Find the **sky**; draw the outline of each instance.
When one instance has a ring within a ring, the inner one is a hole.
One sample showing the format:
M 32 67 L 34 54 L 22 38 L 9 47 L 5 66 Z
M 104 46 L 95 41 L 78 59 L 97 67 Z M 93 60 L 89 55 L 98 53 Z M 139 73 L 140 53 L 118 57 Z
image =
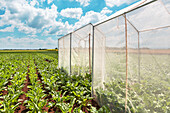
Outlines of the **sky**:
M 0 49 L 34 49 L 45 48 L 52 49 L 58 47 L 58 38 L 79 28 L 89 23 L 95 23 L 100 21 L 108 17 L 116 12 L 137 2 L 141 0 L 0 0 Z

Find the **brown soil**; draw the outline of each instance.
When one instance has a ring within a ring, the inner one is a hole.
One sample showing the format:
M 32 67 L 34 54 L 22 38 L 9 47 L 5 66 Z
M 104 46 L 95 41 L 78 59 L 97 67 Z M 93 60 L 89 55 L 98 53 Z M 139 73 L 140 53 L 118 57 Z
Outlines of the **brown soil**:
M 15 113 L 25 113 L 30 110 L 25 108 L 27 107 L 23 105 L 23 104 L 25 100 L 29 100 L 28 96 L 27 98 L 25 94 L 23 94 L 19 96 L 20 97 L 18 98 L 23 100 L 19 102 L 23 103 L 20 105 L 19 106 L 15 111 Z M 27 93 L 29 89 L 26 87 L 31 84 L 30 83 L 29 74 L 27 73 L 26 79 L 24 85 L 24 87 L 22 89 L 23 92 Z M 29 71 L 29 66 L 27 67 L 28 69 L 28 73 Z
M 90 104 L 94 107 L 96 107 L 97 111 L 100 107 L 101 108 L 98 104 L 94 99 L 90 100 L 87 100 L 88 104 Z M 82 111 L 86 113 L 91 113 L 87 110 L 91 108 L 88 106 L 83 106 L 81 109 Z M 73 113 L 74 108 L 76 108 L 80 106 L 79 104 L 75 103 L 72 109 L 71 113 Z
M 10 78 L 9 77 L 8 82 L 5 86 L 7 87 L 4 89 L 7 89 L 9 85 L 11 85 L 13 84 L 9 81 L 13 79 L 11 78 Z M 1 92 L 0 90 L 0 94 L 4 95 L 3 96 L 8 94 L 8 91 L 4 90 L 2 90 Z M 11 76 L 13 77 L 16 72 Z M 0 99 L 0 101 L 3 101 L 3 99 Z M 0 105 L 1 105 L 1 104 L 0 103 Z M 1 108 L 0 107 L 0 109 L 1 109 Z
M 8 91 L 4 90 L 2 90 L 1 92 L 0 90 L 0 94 L 4 95 L 3 96 L 8 94 Z M 7 89 L 9 85 L 12 85 L 11 81 L 10 83 L 11 77 L 6 85 L 5 84 L 6 88 L 4 89 Z M 2 102 L 3 100 L 4 99 L 0 99 Z M 0 105 L 1 105 L 1 104 L 0 103 Z
M 8 91 L 4 90 L 0 92 L 0 94 L 1 92 L 3 96 L 4 95 L 8 94 Z
M 42 77 L 40 73 L 38 72 L 38 68 L 36 68 L 36 74 L 38 75 L 38 79 L 36 80 L 39 80 L 42 85 L 42 89 L 46 92 L 44 93 L 48 95 L 43 99 L 46 99 L 48 103 L 50 102 L 55 103 L 54 99 L 53 101 L 52 98 L 52 97 L 49 93 L 50 91 L 46 89 L 45 90 L 46 84 L 42 83 Z M 43 108 L 43 110 L 49 113 L 55 113 L 56 112 L 60 113 L 61 111 L 56 107 L 54 107 L 50 108 L 46 107 L 47 103 Z M 88 103 L 92 104 L 92 106 L 97 108 L 98 110 L 100 107 L 95 100 L 88 100 Z M 83 106 L 82 109 L 82 111 L 86 113 L 91 113 L 86 109 L 88 108 L 89 110 L 89 107 Z M 72 113 L 75 107 L 76 108 L 80 106 L 81 105 L 79 105 L 76 103 L 75 103 L 72 109 Z M 35 59 L 34 61 L 36 67 L 38 65 L 35 63 Z M 45 61 L 49 62 L 51 62 L 46 59 Z M 61 90 L 60 87 L 59 89 Z M 61 94 L 60 96 L 62 96 Z
M 13 84 L 9 81 L 7 85 L 8 87 L 8 85 L 12 85 Z
M 47 84 L 42 83 L 42 77 L 40 73 L 38 72 L 38 68 L 36 68 L 36 74 L 38 75 L 38 79 L 36 80 L 39 80 L 42 85 L 42 89 L 45 90 L 45 93 L 46 94 L 48 95 L 43 99 L 46 99 L 48 103 L 43 107 L 43 110 L 49 113 L 53 113 L 57 112 L 60 113 L 61 111 L 56 107 L 49 108 L 45 106 L 50 102 L 55 103 L 55 102 L 56 101 L 52 100 L 52 96 L 48 93 L 51 91 L 49 91 L 46 89 L 45 89 L 46 85 Z M 27 107 L 23 105 L 23 104 L 25 100 L 29 100 L 28 96 L 27 98 L 25 94 L 23 94 L 19 96 L 19 99 L 22 99 L 21 104 L 15 111 L 14 113 L 26 113 L 26 112 L 30 110 L 26 108 Z M 31 84 L 30 81 L 29 76 L 28 72 L 29 74 L 29 66 L 27 66 L 28 71 L 27 74 L 26 79 L 24 85 L 24 87 L 22 89 L 23 92 L 27 93 L 29 89 L 29 88 L 26 87 Z M 91 104 L 92 104 L 92 106 L 97 108 L 98 110 L 100 107 L 95 100 L 88 100 L 88 103 Z M 86 109 L 88 108 L 89 110 L 89 107 L 83 106 L 82 109 L 82 111 L 86 113 L 91 113 Z M 72 113 L 74 109 L 75 108 L 76 108 L 80 106 L 79 104 L 75 103 L 72 109 Z M 4 90 L 0 92 L 1 93 L 4 95 L 5 95 L 9 92 Z M 7 85 L 6 85 L 8 88 L 8 85 L 12 85 L 10 81 L 9 81 Z M 50 63 L 51 61 L 47 59 L 45 61 L 49 62 Z M 34 62 L 36 66 L 37 66 L 35 62 L 35 59 Z M 59 90 L 61 90 L 60 87 Z M 59 95 L 62 96 L 62 95 L 63 94 Z M 3 101 L 2 98 L 1 100 Z
M 48 59 L 46 59 L 44 60 L 50 63 L 52 61 Z
M 42 89 L 46 92 L 43 92 L 48 95 L 44 98 L 45 100 L 46 98 L 47 102 L 52 102 L 52 98 L 51 100 L 52 96 L 48 93 L 50 92 L 46 89 L 45 90 L 46 85 L 43 83 L 42 82 L 42 77 L 40 73 L 38 72 L 38 68 L 36 68 L 36 74 L 38 75 L 38 79 L 36 80 L 39 80 L 42 85 Z M 49 113 L 55 113 L 56 109 L 57 108 L 50 108 L 50 109 L 47 107 L 45 106 L 49 104 L 47 103 L 43 108 L 43 110 Z M 35 59 L 34 62 L 35 66 L 37 66 L 36 62 L 35 64 Z

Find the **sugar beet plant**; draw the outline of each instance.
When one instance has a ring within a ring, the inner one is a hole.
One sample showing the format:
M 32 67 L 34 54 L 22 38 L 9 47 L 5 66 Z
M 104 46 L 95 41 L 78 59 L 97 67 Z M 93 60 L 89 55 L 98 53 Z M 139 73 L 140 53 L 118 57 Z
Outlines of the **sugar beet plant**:
M 8 57 L 2 62 L 6 63 L 6 65 L 0 65 L 1 68 L 0 73 L 1 73 L 0 80 L 0 112 L 7 113 L 13 113 L 17 107 L 21 104 L 20 101 L 19 97 L 23 92 L 21 90 L 24 86 L 25 79 L 26 74 L 25 69 L 26 69 L 26 65 L 23 63 L 21 63 L 22 61 L 17 61 L 17 59 L 12 55 Z M 7 59 L 12 61 L 8 62 L 5 62 Z M 19 67 L 18 65 L 20 62 L 21 64 Z M 27 62 L 23 61 L 24 62 L 26 63 Z M 14 59 L 12 60 L 10 59 Z
M 58 62 L 54 55 L 56 56 L 56 54 L 49 55 L 45 53 L 9 53 L 7 54 L 2 54 L 0 57 L 0 112 L 9 113 L 13 113 L 18 111 L 16 110 L 21 110 L 19 106 L 26 106 L 27 112 L 34 113 L 43 113 L 48 112 L 51 110 L 61 113 L 82 113 L 86 112 L 97 113 L 110 113 L 109 108 L 104 106 L 99 109 L 95 107 L 97 106 L 92 106 L 91 87 L 91 75 L 87 74 L 83 76 L 73 75 L 69 75 L 64 72 L 57 67 Z M 27 100 L 20 99 L 22 95 L 26 95 Z M 24 88 L 28 88 L 28 91 L 22 91 Z M 28 83 L 27 87 L 24 85 Z
M 31 60 L 29 64 L 29 76 L 31 84 L 31 85 L 26 86 L 30 89 L 29 90 L 26 94 L 27 97 L 29 97 L 29 100 L 24 101 L 24 103 L 26 106 L 30 111 L 30 112 L 39 113 L 46 112 L 43 109 L 43 107 L 47 104 L 47 100 L 44 99 L 45 96 L 46 98 L 46 94 L 45 94 L 43 89 L 42 88 L 42 84 L 41 84 L 39 79 L 38 81 L 38 77 L 36 73 L 34 62 Z
M 87 74 L 84 76 L 72 75 L 68 75 L 61 70 L 57 69 L 57 65 L 54 65 L 48 62 L 43 62 L 44 57 L 35 62 L 37 65 L 38 70 L 40 73 L 42 77 L 43 82 L 46 86 L 45 88 L 51 92 L 49 92 L 52 97 L 53 102 L 51 102 L 49 103 L 49 107 L 55 107 L 59 108 L 60 112 L 66 113 L 67 112 L 71 112 L 72 111 L 76 113 L 83 112 L 84 107 L 88 112 L 101 113 L 104 111 L 108 111 L 107 113 L 109 113 L 109 109 L 110 108 L 104 107 L 102 107 L 99 111 L 94 107 L 90 104 L 90 100 L 94 99 L 91 96 L 91 75 Z M 36 56 L 34 56 L 35 58 L 33 59 L 36 59 Z
M 169 56 L 167 55 L 160 55 L 156 54 L 151 56 L 147 54 L 141 55 L 140 73 L 140 77 L 138 74 L 138 55 L 132 54 L 130 55 L 132 59 L 129 64 L 128 73 L 128 85 L 127 112 L 136 113 L 169 113 L 170 111 L 170 97 L 169 99 L 170 92 L 169 88 L 170 89 L 169 85 L 170 81 L 169 76 L 170 63 Z M 125 71 L 125 62 L 124 57 L 116 54 L 112 59 L 114 59 L 113 62 L 108 70 L 107 75 L 107 77 L 105 77 L 104 89 L 100 87 L 95 89 L 97 90 L 95 92 L 100 104 L 103 105 L 107 105 L 113 113 L 121 112 L 125 112 L 125 97 L 126 87 L 125 81 L 126 76 L 124 75 Z M 96 86 L 100 86 L 97 83 Z M 101 83 L 100 81 L 99 79 L 99 83 Z

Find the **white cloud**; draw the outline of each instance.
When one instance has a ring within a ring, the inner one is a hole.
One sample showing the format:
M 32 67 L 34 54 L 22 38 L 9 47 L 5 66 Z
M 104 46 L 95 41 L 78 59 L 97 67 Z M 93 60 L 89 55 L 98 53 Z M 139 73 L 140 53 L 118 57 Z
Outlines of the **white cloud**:
M 84 7 L 89 5 L 89 2 L 92 0 L 75 0 L 76 1 L 80 3 L 80 5 L 83 5 Z M 70 1 L 74 1 L 74 0 L 70 0 Z
M 48 5 L 49 4 L 53 2 L 53 0 L 47 0 Z
M 91 0 L 77 0 L 75 1 L 80 2 L 80 4 L 84 6 L 88 6 L 90 1 Z
M 45 2 L 47 0 L 40 0 L 41 3 Z
M 88 24 L 89 23 L 95 23 L 102 20 L 106 18 L 107 16 L 101 13 L 92 11 L 90 11 L 86 13 L 85 16 L 82 16 L 79 21 L 75 23 L 74 29 L 76 29 L 83 26 L 84 25 Z
M 114 11 L 110 10 L 106 7 L 104 7 L 101 12 L 101 14 L 108 14 L 113 12 Z
M 115 6 L 119 6 L 123 4 L 129 4 L 137 0 L 105 0 L 107 6 L 111 7 Z
M 50 37 L 44 40 L 33 38 L 28 37 L 22 38 L 4 37 L 6 38 L 0 38 L 0 49 L 12 49 L 10 48 L 17 49 L 32 49 L 45 48 L 49 48 L 51 49 L 57 47 L 58 42 L 56 38 L 55 40 Z
M 32 0 L 30 3 L 31 6 L 39 5 L 39 2 L 36 0 Z
M 18 28 L 18 31 L 23 32 L 27 34 L 37 34 L 35 33 L 40 32 L 40 30 L 38 30 L 35 28 L 29 27 L 25 25 L 22 23 L 19 24 L 18 25 L 17 23 L 16 28 Z
M 74 18 L 75 18 L 80 20 L 74 24 L 76 25 L 71 25 L 67 22 L 63 23 L 62 21 L 56 21 L 56 17 L 57 19 L 59 12 L 58 14 L 57 7 L 53 4 L 52 3 L 51 7 L 44 9 L 35 7 L 35 5 L 38 5 L 44 2 L 44 0 L 33 0 L 29 2 L 26 0 L 0 0 L 0 8 L 3 4 L 3 6 L 6 10 L 4 15 L 0 15 L 0 26 L 8 25 L 13 26 L 13 28 L 18 28 L 18 30 L 25 33 L 30 35 L 34 35 L 38 33 L 43 32 L 43 35 L 53 34 L 56 35 L 60 35 L 65 34 L 72 31 L 74 29 L 76 29 L 88 23 L 94 23 L 99 21 L 107 17 L 108 16 L 104 15 L 112 12 L 107 8 L 102 8 L 104 9 L 100 12 L 89 11 L 83 16 L 82 17 L 83 12 L 81 8 L 71 8 L 63 9 L 60 14 L 65 17 Z M 90 0 L 76 0 L 86 7 L 89 4 Z M 7 28 L 2 30 L 0 31 L 12 31 L 12 28 Z
M 101 12 L 96 12 L 92 11 L 86 12 L 86 14 L 84 16 L 80 17 L 79 21 L 75 23 L 74 28 L 74 30 L 79 28 L 85 25 L 90 23 L 94 24 L 95 23 L 103 20 L 107 18 L 106 14 L 111 13 L 113 12 L 106 7 L 104 7 Z
M 73 26 L 72 25 L 68 25 L 70 24 L 66 21 L 65 23 L 60 22 L 56 22 L 53 26 L 46 30 L 45 30 L 43 34 L 45 35 L 52 34 L 57 35 L 61 35 L 66 34 L 72 31 L 73 31 Z
M 14 30 L 14 26 L 9 26 L 11 27 L 7 27 L 3 29 L 0 29 L 0 32 L 13 32 Z
M 38 4 L 37 0 L 33 0 L 30 2 L 29 2 L 25 0 L 11 0 L 13 1 L 5 0 L 1 0 L 0 2 L 6 10 L 4 15 L 0 15 L 1 19 L 0 20 L 0 26 L 9 25 L 14 26 L 14 28 L 18 28 L 18 30 L 25 33 L 30 35 L 34 35 L 43 31 L 43 35 L 45 35 L 47 36 L 48 34 L 53 35 L 51 34 L 57 35 L 61 35 L 66 34 L 74 29 L 78 28 L 90 22 L 94 23 L 106 17 L 108 17 L 104 14 L 105 12 L 104 11 L 101 13 L 90 11 L 85 14 L 86 15 L 81 17 L 81 16 L 83 13 L 82 9 L 80 8 L 69 8 L 62 10 L 60 14 L 66 17 L 69 17 L 78 19 L 80 20 L 74 24 L 76 25 L 71 25 L 67 22 L 63 23 L 62 21 L 56 21 L 56 17 L 57 19 L 59 12 L 58 14 L 57 8 L 54 4 L 49 8 L 44 9 L 40 8 L 36 8 L 33 6 L 40 4 L 44 2 L 44 0 L 40 0 Z M 76 0 L 81 4 L 86 6 L 89 4 L 90 0 Z M 9 28 L 7 29 L 1 30 L 4 31 L 9 30 Z
M 6 8 L 5 14 L 4 15 L 0 15 L 1 19 L 0 20 L 0 26 L 9 25 L 11 25 L 19 29 L 19 31 L 21 31 L 27 33 L 34 33 L 34 34 L 39 32 L 45 28 L 47 28 L 54 25 L 53 24 L 56 22 L 56 19 L 58 15 L 57 7 L 53 4 L 51 7 L 51 8 L 42 9 L 40 8 L 35 8 L 34 6 L 36 2 L 37 4 L 36 0 L 31 6 L 26 0 L 20 0 L 6 1 L 2 0 L 3 6 L 4 7 Z
M 83 12 L 81 8 L 68 8 L 61 10 L 60 14 L 65 17 L 72 18 L 74 18 L 79 19 L 81 16 Z
M 34 35 L 28 35 L 28 37 L 37 37 L 39 36 L 32 34 Z
M 0 0 L 0 10 L 4 5 L 4 0 Z

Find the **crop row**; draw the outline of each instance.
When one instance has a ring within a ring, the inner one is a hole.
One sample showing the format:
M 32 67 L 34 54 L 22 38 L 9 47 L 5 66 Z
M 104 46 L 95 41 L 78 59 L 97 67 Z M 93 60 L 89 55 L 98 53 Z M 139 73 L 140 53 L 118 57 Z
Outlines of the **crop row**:
M 91 96 L 91 75 L 87 74 L 85 75 L 87 76 L 68 75 L 61 70 L 57 68 L 58 61 L 52 55 L 48 55 L 39 53 L 22 53 L 18 54 L 12 53 L 14 54 L 4 54 L 1 56 L 1 61 L 0 68 L 0 72 L 1 76 L 0 83 L 0 111 L 5 113 L 24 112 L 44 113 L 45 112 L 58 112 L 67 113 L 65 112 L 74 113 L 78 113 L 83 112 L 90 113 L 98 113 L 109 112 L 107 107 L 103 106 L 103 107 L 98 106 L 98 105 Z

